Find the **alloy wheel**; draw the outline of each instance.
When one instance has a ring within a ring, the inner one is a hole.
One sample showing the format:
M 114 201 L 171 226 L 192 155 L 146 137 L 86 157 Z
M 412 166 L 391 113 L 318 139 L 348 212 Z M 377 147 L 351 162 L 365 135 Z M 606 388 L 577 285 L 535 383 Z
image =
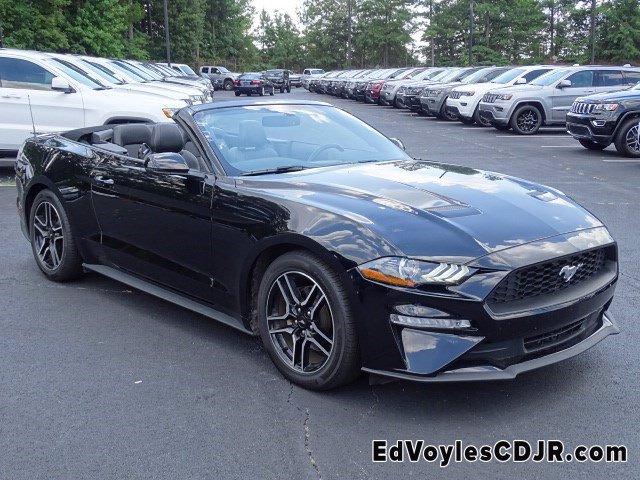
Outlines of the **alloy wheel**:
M 334 318 L 326 295 L 318 283 L 307 274 L 297 271 L 287 271 L 279 276 L 270 287 L 266 302 L 267 324 L 269 336 L 277 354 L 289 368 L 298 373 L 312 374 L 323 368 L 327 363 L 333 350 L 334 338 Z
M 45 201 L 38 204 L 34 217 L 33 225 L 34 231 L 34 239 L 38 258 L 43 266 L 50 270 L 55 270 L 61 263 L 64 251 L 64 240 L 62 224 L 59 214 L 54 205 Z
M 538 123 L 538 116 L 535 111 L 529 110 L 524 110 L 517 118 L 517 124 L 521 131 L 525 132 L 529 132 L 533 131 L 536 127 Z
M 628 130 L 625 138 L 626 144 L 630 152 L 636 154 L 640 153 L 640 122 Z

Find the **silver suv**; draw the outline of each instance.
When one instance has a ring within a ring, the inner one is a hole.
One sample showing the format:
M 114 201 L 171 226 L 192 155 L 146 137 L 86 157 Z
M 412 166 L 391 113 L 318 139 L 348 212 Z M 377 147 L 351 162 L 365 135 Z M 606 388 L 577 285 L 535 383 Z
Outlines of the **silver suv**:
M 626 88 L 634 84 L 629 73 L 638 73 L 640 69 L 627 67 L 573 66 L 575 67 L 562 67 L 539 77 L 528 84 L 493 90 L 486 93 L 479 104 L 480 117 L 499 130 L 513 129 L 516 134 L 529 135 L 537 133 L 542 125 L 565 125 L 566 115 L 576 98 L 593 94 L 618 90 Z

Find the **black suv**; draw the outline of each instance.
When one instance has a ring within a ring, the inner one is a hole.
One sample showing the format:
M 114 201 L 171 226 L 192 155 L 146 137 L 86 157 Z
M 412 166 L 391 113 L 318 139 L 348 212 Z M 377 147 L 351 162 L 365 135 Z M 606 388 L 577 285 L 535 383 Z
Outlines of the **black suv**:
M 289 70 L 283 69 L 273 69 L 271 70 L 267 70 L 265 73 L 266 78 L 272 82 L 275 86 L 275 88 L 279 88 L 281 94 L 286 91 L 290 93 L 291 91 L 291 84 L 289 76 Z
M 635 87 L 628 90 L 599 94 L 579 98 L 575 101 L 566 117 L 568 133 L 578 140 L 584 147 L 593 150 L 601 150 L 614 143 L 617 151 L 621 154 L 630 157 L 640 157 L 640 83 Z

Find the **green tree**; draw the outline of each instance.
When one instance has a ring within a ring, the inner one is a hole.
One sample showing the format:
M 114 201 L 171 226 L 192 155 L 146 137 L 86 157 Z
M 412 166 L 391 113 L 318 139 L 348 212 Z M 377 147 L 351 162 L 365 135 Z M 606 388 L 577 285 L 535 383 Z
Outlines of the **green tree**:
M 598 17 L 599 33 L 596 43 L 596 58 L 619 62 L 629 62 L 640 59 L 640 3 L 636 0 L 614 0 L 605 2 L 600 8 Z

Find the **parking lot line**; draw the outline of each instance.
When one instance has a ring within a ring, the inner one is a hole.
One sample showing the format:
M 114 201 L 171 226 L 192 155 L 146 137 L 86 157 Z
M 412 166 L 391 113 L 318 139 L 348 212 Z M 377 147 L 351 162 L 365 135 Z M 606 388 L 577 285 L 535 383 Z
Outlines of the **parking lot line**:
M 539 147 L 542 148 L 576 148 L 576 145 L 543 145 Z
M 602 159 L 603 162 L 610 163 L 640 163 L 640 159 Z
M 574 139 L 569 135 L 565 134 L 551 135 L 529 135 L 531 136 L 523 135 L 517 135 L 496 135 L 496 138 L 500 138 L 523 139 L 528 139 L 545 138 L 568 139 Z

